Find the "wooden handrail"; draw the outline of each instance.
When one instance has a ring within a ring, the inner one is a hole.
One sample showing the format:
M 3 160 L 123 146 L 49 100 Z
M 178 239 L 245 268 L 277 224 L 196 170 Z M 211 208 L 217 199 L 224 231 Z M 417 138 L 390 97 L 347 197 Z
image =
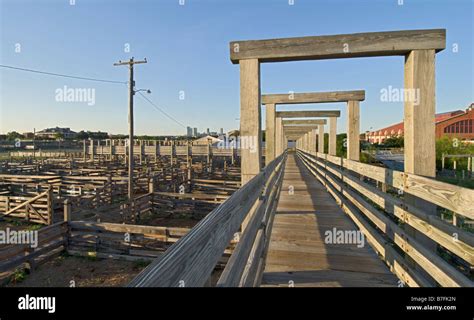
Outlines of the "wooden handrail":
M 211 212 L 192 229 L 189 233 L 169 248 L 163 255 L 158 258 L 129 283 L 129 287 L 170 287 L 183 286 L 190 287 L 203 286 L 211 275 L 219 259 L 252 208 L 261 197 L 264 187 L 272 176 L 276 167 L 286 159 L 286 152 L 274 160 L 262 171 L 247 183 L 222 204 Z
M 467 218 L 474 220 L 474 190 L 465 188 L 436 180 L 431 178 L 375 166 L 351 160 L 320 153 L 316 153 L 316 157 L 323 158 L 328 162 L 338 166 L 342 163 L 342 167 L 372 179 L 386 184 L 422 199 L 452 211 Z
M 473 266 L 474 260 L 473 235 L 459 228 L 450 225 L 435 216 L 427 215 L 421 210 L 366 183 L 342 170 L 344 167 L 365 176 L 376 176 L 380 173 L 379 169 L 386 170 L 382 168 L 375 167 L 374 171 L 355 169 L 354 161 L 349 165 L 339 158 L 319 153 L 313 156 L 298 149 L 298 156 L 312 173 L 326 186 L 328 190 L 369 239 L 374 247 L 385 260 L 390 256 L 394 260 L 389 263 L 396 274 L 410 285 L 430 285 L 421 274 L 404 262 L 404 258 L 385 245 L 383 239 L 378 236 L 380 232 L 409 256 L 438 283 L 443 286 L 474 286 L 474 283 L 459 271 L 433 252 L 425 248 L 423 244 L 409 235 L 385 214 L 391 214 L 446 248 Z M 380 231 L 366 224 L 359 211 L 377 227 Z M 382 208 L 384 211 L 379 210 L 363 198 L 369 199 Z M 368 165 L 360 164 L 366 170 Z M 457 234 L 458 238 L 454 239 L 452 234 Z M 397 174 L 389 170 L 393 177 Z
M 271 229 L 269 226 L 277 206 L 278 198 L 282 183 L 283 176 L 285 161 L 282 161 L 273 172 L 268 182 L 265 186 L 265 190 L 261 200 L 258 204 L 247 227 L 244 231 L 225 268 L 218 281 L 217 286 L 224 287 L 252 286 L 258 283 L 261 276 L 255 268 L 258 262 L 253 259 L 253 256 L 260 257 L 263 250 L 265 251 L 264 240 L 270 236 L 266 231 Z M 258 252 L 252 256 L 252 251 Z

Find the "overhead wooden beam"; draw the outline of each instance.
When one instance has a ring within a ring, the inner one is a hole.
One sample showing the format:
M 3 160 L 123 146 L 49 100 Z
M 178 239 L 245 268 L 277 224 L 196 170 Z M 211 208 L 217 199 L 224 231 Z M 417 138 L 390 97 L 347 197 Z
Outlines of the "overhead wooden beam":
M 339 117 L 340 115 L 340 111 L 338 110 L 326 110 L 324 111 L 280 111 L 276 113 L 277 118 L 278 117 L 285 118 L 299 118 L 318 117 Z
M 355 91 L 344 91 L 322 92 L 299 93 L 277 94 L 265 94 L 261 96 L 262 104 L 299 104 L 320 103 L 324 103 L 347 102 L 352 100 L 357 101 L 361 101 L 365 100 L 365 90 L 357 90 Z
M 326 124 L 327 121 L 324 119 L 314 119 L 312 120 L 283 120 L 282 123 L 284 126 L 291 125 L 319 125 L 323 124 L 322 125 Z
M 360 57 L 406 55 L 413 50 L 434 50 L 439 51 L 446 48 L 446 29 L 430 29 L 428 30 L 412 30 L 381 32 L 361 33 L 349 34 L 272 39 L 239 41 L 230 42 L 230 56 L 232 63 L 237 64 L 242 59 L 257 59 L 261 62 L 270 62 L 326 59 L 349 58 Z
M 312 125 L 314 126 L 284 126 L 285 133 L 286 132 L 298 131 L 305 132 L 309 131 L 313 129 L 317 129 L 319 127 L 316 125 Z

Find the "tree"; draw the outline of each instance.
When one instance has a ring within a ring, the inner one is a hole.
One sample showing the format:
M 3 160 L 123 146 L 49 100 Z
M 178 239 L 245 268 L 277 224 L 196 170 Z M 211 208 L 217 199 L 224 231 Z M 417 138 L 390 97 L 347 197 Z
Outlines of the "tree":
M 7 138 L 5 138 L 9 141 L 13 141 L 17 139 L 22 139 L 23 137 L 24 136 L 19 133 L 15 131 L 11 131 L 13 132 L 8 132 L 7 134 Z
M 56 132 L 54 135 L 54 137 L 56 140 L 60 140 L 64 139 L 64 134 L 60 132 Z
M 347 147 L 347 134 L 345 133 L 341 134 L 338 134 L 336 137 L 336 155 L 339 157 L 343 157 L 346 155 Z
M 383 144 L 385 148 L 402 148 L 404 145 L 404 138 L 402 137 L 390 137 L 385 140 Z
M 444 136 L 436 141 L 436 157 L 437 167 L 441 169 L 442 163 L 441 165 L 442 154 L 453 155 L 459 155 L 474 154 L 474 145 L 463 142 L 460 138 Z M 445 164 L 446 168 L 452 167 L 453 160 L 457 160 L 457 168 L 462 169 L 467 168 L 467 158 L 460 158 L 456 159 L 452 158 L 445 158 Z
M 85 133 L 82 129 L 82 131 L 78 132 L 76 136 L 77 139 L 81 140 L 85 140 L 89 139 L 89 135 L 86 131 Z

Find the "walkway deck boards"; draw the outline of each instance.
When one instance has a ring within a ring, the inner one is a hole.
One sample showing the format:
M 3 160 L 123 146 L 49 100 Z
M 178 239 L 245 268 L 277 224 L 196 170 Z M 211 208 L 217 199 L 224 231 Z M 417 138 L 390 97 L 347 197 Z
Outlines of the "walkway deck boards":
M 397 286 L 397 279 L 379 258 L 367 242 L 364 247 L 359 248 L 356 244 L 328 244 L 324 242 L 326 230 L 358 230 L 356 226 L 337 204 L 325 188 L 309 171 L 294 153 L 290 153 L 286 164 L 283 185 L 273 225 L 268 253 L 262 282 L 262 286 L 312 286 L 316 287 L 363 286 Z M 290 186 L 293 186 L 294 194 L 289 194 Z

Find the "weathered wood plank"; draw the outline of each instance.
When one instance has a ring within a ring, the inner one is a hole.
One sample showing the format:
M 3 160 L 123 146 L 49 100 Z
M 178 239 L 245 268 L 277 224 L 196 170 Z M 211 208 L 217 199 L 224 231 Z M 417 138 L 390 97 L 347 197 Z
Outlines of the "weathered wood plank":
M 299 93 L 279 94 L 266 94 L 262 95 L 262 104 L 296 104 L 319 103 L 344 102 L 352 101 L 361 101 L 365 100 L 365 90 L 357 90 L 355 91 L 344 91 L 322 92 Z
M 243 59 L 257 59 L 261 62 L 270 62 L 327 59 L 362 57 L 404 55 L 413 50 L 419 50 L 432 49 L 438 51 L 445 49 L 446 45 L 446 29 L 431 29 L 429 30 L 412 30 L 381 32 L 360 33 L 322 36 L 315 36 L 259 40 L 236 41 L 230 42 L 230 56 L 232 63 L 236 64 Z

